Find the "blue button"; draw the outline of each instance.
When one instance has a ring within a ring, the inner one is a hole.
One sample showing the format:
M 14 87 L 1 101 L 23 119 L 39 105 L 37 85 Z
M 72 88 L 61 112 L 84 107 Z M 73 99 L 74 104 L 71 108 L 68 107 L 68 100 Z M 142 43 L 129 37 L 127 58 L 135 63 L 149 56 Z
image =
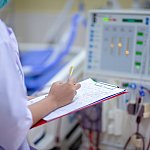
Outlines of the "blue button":
M 129 87 L 132 89 L 136 89 L 136 87 L 137 87 L 135 83 L 131 83 L 130 85 L 129 83 Z
M 91 33 L 94 33 L 94 30 L 91 30 Z
M 90 38 L 93 38 L 94 36 L 92 32 L 90 35 Z
M 93 48 L 93 45 L 90 45 L 90 48 Z
M 89 65 L 88 64 L 88 68 L 91 69 L 93 67 Z
M 93 56 L 89 55 L 88 59 L 92 59 L 92 57 Z
M 145 96 L 145 92 L 142 90 L 139 91 L 140 96 L 143 96 L 141 97 Z
M 89 58 L 88 62 L 90 62 L 91 64 L 92 61 L 93 60 Z
M 144 24 L 149 25 L 149 21 L 145 21 L 147 22 Z
M 141 90 L 143 90 L 145 88 L 142 86 L 140 86 Z

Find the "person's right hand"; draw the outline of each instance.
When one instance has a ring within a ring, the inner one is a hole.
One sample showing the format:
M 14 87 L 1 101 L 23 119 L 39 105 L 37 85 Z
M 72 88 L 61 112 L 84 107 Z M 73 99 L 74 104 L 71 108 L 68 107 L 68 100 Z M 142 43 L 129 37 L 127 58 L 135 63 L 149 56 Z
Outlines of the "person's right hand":
M 49 98 L 55 106 L 56 107 L 55 109 L 63 106 L 72 102 L 73 99 L 77 92 L 77 91 L 81 86 L 80 84 L 76 83 L 75 82 L 73 79 L 71 79 L 66 82 L 67 83 L 59 82 L 59 81 L 52 84 L 52 86 L 50 90 L 47 98 Z

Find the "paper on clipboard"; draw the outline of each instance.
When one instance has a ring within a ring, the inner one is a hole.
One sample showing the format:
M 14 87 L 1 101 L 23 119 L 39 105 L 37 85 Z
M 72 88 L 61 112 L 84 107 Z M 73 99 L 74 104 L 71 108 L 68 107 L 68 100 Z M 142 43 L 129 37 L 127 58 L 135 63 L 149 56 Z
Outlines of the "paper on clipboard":
M 50 113 L 50 114 L 43 118 L 46 121 L 50 121 L 66 115 L 84 108 L 94 104 L 94 103 L 98 103 L 104 101 L 104 100 L 112 98 L 112 97 L 120 95 L 125 93 L 125 89 L 122 89 L 117 87 L 113 85 L 100 82 L 96 82 L 89 78 L 90 79 L 83 80 L 85 81 L 80 82 L 81 86 L 81 88 L 77 91 L 77 95 L 74 97 L 73 102 L 54 111 Z M 30 100 L 35 102 L 40 100 L 40 98 L 36 99 L 32 100 Z M 43 95 L 43 97 L 42 100 L 44 97 Z

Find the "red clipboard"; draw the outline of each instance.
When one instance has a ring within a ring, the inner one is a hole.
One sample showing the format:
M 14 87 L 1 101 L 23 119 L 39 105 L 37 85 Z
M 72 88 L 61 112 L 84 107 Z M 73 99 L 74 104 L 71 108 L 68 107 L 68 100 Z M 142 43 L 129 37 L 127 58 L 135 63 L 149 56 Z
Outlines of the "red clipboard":
M 122 95 L 128 93 L 127 91 L 123 91 L 123 92 L 113 95 L 103 99 L 97 101 L 91 104 L 78 109 L 64 115 L 58 117 L 49 121 L 46 121 L 42 119 L 37 123 L 30 128 L 32 128 L 37 127 L 41 125 L 43 125 L 54 120 L 64 117 L 64 116 L 72 114 L 79 111 L 90 107 L 95 105 L 99 103 L 101 103 L 105 101 L 109 100 Z

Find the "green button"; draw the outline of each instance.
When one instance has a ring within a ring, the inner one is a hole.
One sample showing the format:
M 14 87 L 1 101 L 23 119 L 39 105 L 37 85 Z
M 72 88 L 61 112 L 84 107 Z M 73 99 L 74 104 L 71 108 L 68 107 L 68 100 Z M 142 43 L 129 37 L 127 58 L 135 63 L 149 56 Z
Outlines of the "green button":
M 143 45 L 143 41 L 137 41 L 137 45 Z
M 128 87 L 130 85 L 128 83 L 124 83 L 123 86 L 124 87 Z
M 109 18 L 103 18 L 104 23 L 105 22 L 108 22 L 109 20 Z
M 137 35 L 140 36 L 144 36 L 144 33 L 140 32 L 138 32 Z
M 141 66 L 141 62 L 135 62 L 136 67 L 137 66 Z
M 130 101 L 127 99 L 124 101 L 127 103 Z
M 142 52 L 138 51 L 136 51 L 136 55 L 142 55 Z
M 141 62 L 135 62 L 135 67 L 138 69 L 140 69 L 141 65 Z

